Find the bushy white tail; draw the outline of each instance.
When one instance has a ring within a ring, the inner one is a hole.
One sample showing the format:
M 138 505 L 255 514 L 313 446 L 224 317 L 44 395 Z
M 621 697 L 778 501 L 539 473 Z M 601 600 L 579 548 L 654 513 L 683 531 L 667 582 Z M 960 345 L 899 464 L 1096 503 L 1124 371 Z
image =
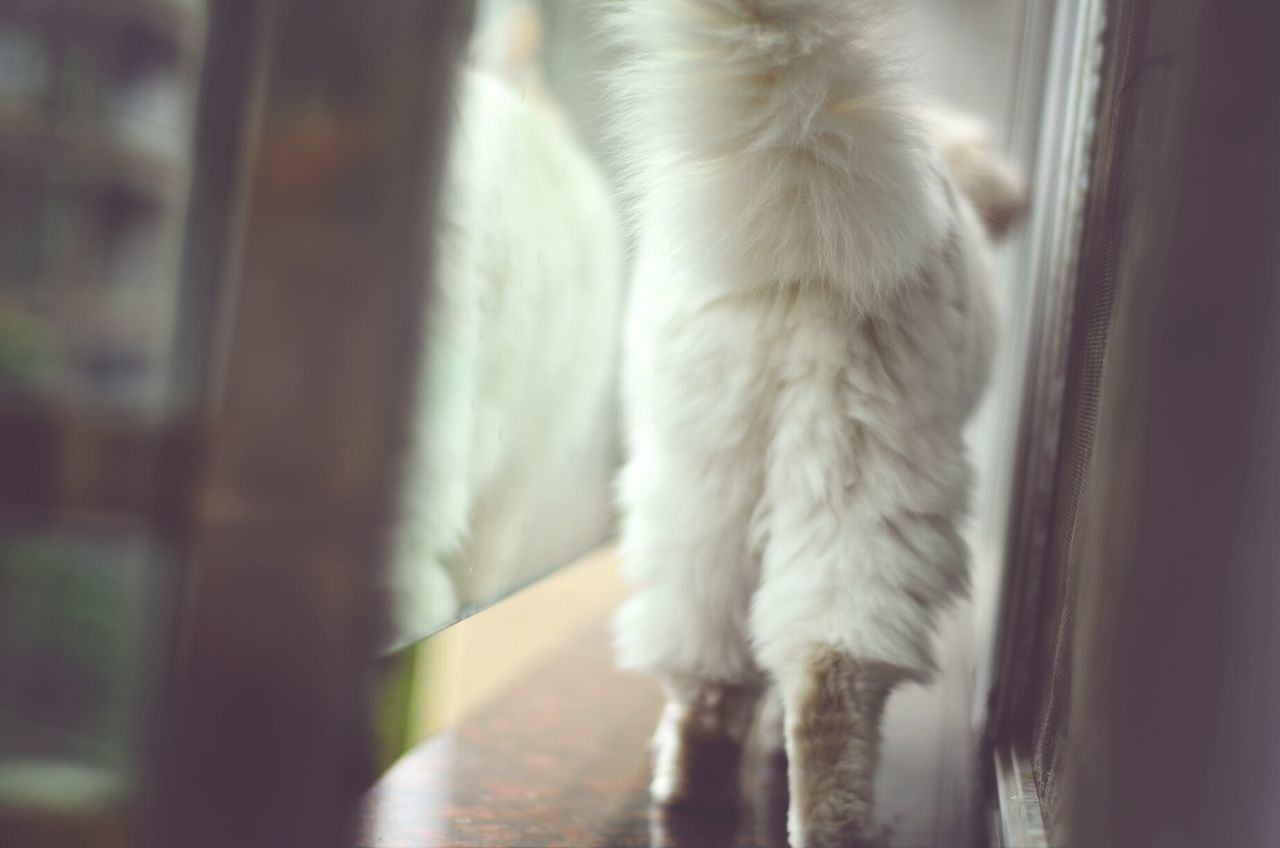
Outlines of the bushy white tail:
M 1011 165 L 998 155 L 984 123 L 978 119 L 934 106 L 920 111 L 938 147 L 951 177 L 974 208 L 990 236 L 998 240 L 1020 222 L 1028 210 L 1028 198 L 1024 182 Z
M 629 155 L 640 221 L 714 284 L 737 289 L 797 284 L 824 287 L 859 309 L 870 309 L 918 273 L 928 255 L 944 239 L 948 216 L 934 149 L 926 126 L 902 90 L 883 30 L 884 12 L 877 0 L 626 0 L 612 4 L 608 25 L 626 56 L 616 77 L 616 129 Z

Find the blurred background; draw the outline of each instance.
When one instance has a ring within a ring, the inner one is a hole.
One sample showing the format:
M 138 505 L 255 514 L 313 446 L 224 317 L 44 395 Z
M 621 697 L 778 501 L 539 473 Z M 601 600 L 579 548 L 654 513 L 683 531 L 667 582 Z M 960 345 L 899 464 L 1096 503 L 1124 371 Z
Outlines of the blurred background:
M 136 795 L 172 651 L 172 628 L 181 576 L 171 508 L 154 501 L 177 495 L 158 459 L 173 451 L 171 421 L 197 388 L 185 384 L 176 335 L 182 290 L 180 266 L 193 171 L 192 140 L 206 30 L 204 3 L 124 4 L 5 3 L 0 9 L 0 404 L 0 678 L 0 841 L 17 846 L 34 840 L 6 814 L 18 811 L 50 821 L 80 817 L 84 834 L 118 841 L 125 809 Z
M 648 809 L 646 742 L 661 703 L 654 683 L 613 671 L 607 618 L 624 594 L 614 559 L 613 475 L 622 458 L 617 385 L 630 253 L 617 160 L 607 132 L 604 78 L 612 66 L 587 0 L 208 0 L 0 0 L 0 846 L 785 845 L 785 785 L 766 763 L 748 756 L 743 810 L 693 820 Z M 877 801 L 891 846 L 1280 845 L 1277 633 L 1280 456 L 1274 448 L 1280 295 L 1273 238 L 1280 213 L 1280 61 L 1269 43 L 1280 9 L 1198 0 L 911 0 L 906 26 L 923 89 L 940 103 L 979 118 L 1030 188 L 1031 212 L 998 253 L 1003 332 L 994 383 L 968 435 L 979 478 L 968 535 L 974 551 L 972 595 L 940 622 L 940 680 L 895 693 L 888 713 Z

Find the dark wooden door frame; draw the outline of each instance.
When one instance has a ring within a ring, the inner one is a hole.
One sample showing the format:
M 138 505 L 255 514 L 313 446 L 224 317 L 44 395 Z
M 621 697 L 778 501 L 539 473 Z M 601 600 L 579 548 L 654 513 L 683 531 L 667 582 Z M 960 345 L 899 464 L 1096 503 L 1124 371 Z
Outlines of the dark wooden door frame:
M 429 213 L 438 179 L 451 76 L 469 3 L 458 0 L 276 0 L 214 4 L 202 102 L 203 161 L 226 179 L 243 178 L 229 199 L 209 200 L 228 186 L 197 181 L 194 209 L 239 219 L 211 253 L 224 267 L 210 269 L 210 251 L 188 244 L 188 273 L 205 279 L 186 304 L 197 325 L 216 319 L 204 368 L 211 388 L 201 425 L 204 465 L 191 510 L 188 571 L 174 696 L 159 781 L 150 808 L 150 843 L 157 846 L 265 848 L 341 846 L 350 841 L 359 792 L 368 780 L 371 665 L 384 625 L 381 567 L 396 496 L 430 265 Z M 257 99 L 249 114 L 237 114 L 246 97 Z M 230 162 L 225 146 L 242 146 Z

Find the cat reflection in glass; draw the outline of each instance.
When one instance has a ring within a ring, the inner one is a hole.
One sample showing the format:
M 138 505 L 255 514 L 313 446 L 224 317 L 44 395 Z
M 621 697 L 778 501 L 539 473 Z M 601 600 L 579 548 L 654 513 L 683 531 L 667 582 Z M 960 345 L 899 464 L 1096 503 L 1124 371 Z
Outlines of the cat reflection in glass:
M 872 795 L 882 709 L 894 686 L 933 674 L 932 631 L 937 611 L 966 589 L 968 552 L 958 526 L 969 504 L 972 472 L 961 432 L 988 379 L 997 325 L 992 285 L 992 243 L 1024 206 L 1019 182 L 988 148 L 979 127 L 920 105 L 896 45 L 892 2 L 872 0 L 618 0 L 606 26 L 625 58 L 616 73 L 616 131 L 629 161 L 638 249 L 627 316 L 625 383 L 629 460 L 621 478 L 622 561 L 635 592 L 616 621 L 620 662 L 659 677 L 668 698 L 654 741 L 653 799 L 661 804 L 697 806 L 731 801 L 738 790 L 737 757 L 762 692 L 772 686 L 779 700 L 790 793 L 787 831 L 794 848 L 864 845 L 876 841 Z
M 463 604 L 492 599 L 518 581 L 524 533 L 548 477 L 563 464 L 577 462 L 580 444 L 607 426 L 617 347 L 617 312 L 622 293 L 623 253 L 618 213 L 605 181 L 538 72 L 541 26 L 531 7 L 517 6 L 484 24 L 459 72 L 436 231 L 435 287 L 425 328 L 425 368 L 419 392 L 393 576 L 394 642 L 417 639 L 456 616 Z

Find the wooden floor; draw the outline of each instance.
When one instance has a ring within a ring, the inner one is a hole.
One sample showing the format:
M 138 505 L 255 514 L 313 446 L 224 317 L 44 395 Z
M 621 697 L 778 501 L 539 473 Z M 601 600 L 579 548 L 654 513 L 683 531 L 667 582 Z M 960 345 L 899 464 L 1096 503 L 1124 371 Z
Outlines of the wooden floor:
M 785 846 L 785 776 L 777 766 L 750 752 L 744 770 L 744 805 L 736 816 L 700 817 L 662 815 L 647 804 L 648 740 L 661 705 L 654 681 L 613 669 L 605 609 L 592 620 L 573 627 L 529 664 L 508 668 L 508 677 L 496 683 L 488 674 L 484 699 L 462 698 L 469 706 L 392 768 L 367 799 L 360 845 L 370 848 L 486 848 L 508 846 L 595 848 L 599 846 L 707 846 L 711 848 Z M 967 609 L 960 608 L 947 618 L 939 643 L 944 669 L 935 685 L 901 690 L 889 703 L 879 787 L 880 814 L 893 848 L 965 845 L 972 764 L 966 679 Z M 503 603 L 457 627 L 474 629 L 468 664 L 485 664 L 479 645 L 500 656 L 504 640 L 518 653 L 518 633 L 505 623 Z M 557 594 L 580 611 L 587 602 L 575 587 L 595 584 L 602 598 L 613 598 L 613 591 L 595 571 L 612 567 L 605 557 L 583 567 L 577 580 L 563 580 L 542 595 L 551 615 Z M 465 667 L 452 672 L 467 678 Z

